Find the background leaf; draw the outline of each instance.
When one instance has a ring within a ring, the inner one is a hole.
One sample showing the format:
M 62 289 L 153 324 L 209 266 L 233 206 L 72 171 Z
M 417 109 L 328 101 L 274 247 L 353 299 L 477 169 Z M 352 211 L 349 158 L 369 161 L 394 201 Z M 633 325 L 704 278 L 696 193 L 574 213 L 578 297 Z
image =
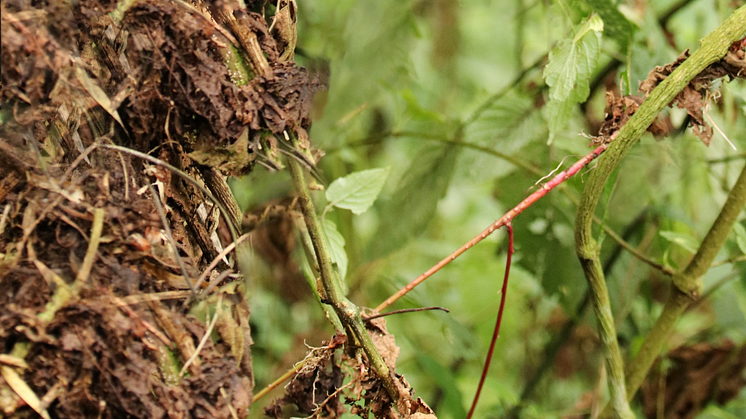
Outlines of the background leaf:
M 740 223 L 738 222 L 734 224 L 733 232 L 734 232 L 736 236 L 736 242 L 740 251 L 744 254 L 746 254 L 746 228 Z
M 459 149 L 453 145 L 442 146 L 429 148 L 412 162 L 401 180 L 398 188 L 383 210 L 381 225 L 373 245 L 374 252 L 379 256 L 397 249 L 404 245 L 407 241 L 423 232 L 428 226 L 437 208 L 438 201 L 445 195 L 453 173 L 456 159 Z
M 680 246 L 692 254 L 696 253 L 699 243 L 694 237 L 689 234 L 673 231 L 662 231 L 658 234 L 667 240 Z
M 388 168 L 380 168 L 356 172 L 344 177 L 336 179 L 326 190 L 326 197 L 330 204 L 339 208 L 348 209 L 358 215 L 368 210 L 378 196 L 384 184 L 388 174 Z
M 619 45 L 622 51 L 626 51 L 635 32 L 636 26 L 631 23 L 619 10 L 616 3 L 610 0 L 584 0 L 591 8 L 595 12 L 599 14 L 604 24 L 604 33 L 616 41 Z

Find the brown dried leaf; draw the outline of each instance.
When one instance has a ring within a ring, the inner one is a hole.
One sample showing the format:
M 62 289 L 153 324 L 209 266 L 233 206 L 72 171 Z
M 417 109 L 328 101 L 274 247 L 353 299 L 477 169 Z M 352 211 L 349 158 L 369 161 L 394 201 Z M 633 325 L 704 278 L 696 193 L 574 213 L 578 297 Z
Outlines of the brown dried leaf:
M 669 353 L 667 357 L 673 365 L 665 370 L 661 377 L 661 367 L 653 367 L 652 372 L 643 384 L 641 392 L 646 417 L 655 417 L 660 403 L 664 403 L 665 419 L 692 419 L 710 403 L 724 404 L 737 396 L 746 383 L 744 376 L 746 369 L 746 345 L 736 346 L 730 339 L 718 344 L 713 344 L 705 342 L 678 348 Z
M 746 76 L 746 55 L 740 42 L 736 42 L 723 59 L 711 65 L 691 80 L 689 84 L 674 98 L 669 106 L 676 104 L 680 109 L 685 109 L 691 119 L 690 123 L 694 132 L 705 145 L 709 146 L 714 131 L 705 120 L 705 110 L 711 97 L 709 93 L 712 81 L 726 76 L 730 79 Z M 687 49 L 675 61 L 664 66 L 658 66 L 651 71 L 645 81 L 641 82 L 640 89 L 646 96 L 672 72 L 690 56 Z

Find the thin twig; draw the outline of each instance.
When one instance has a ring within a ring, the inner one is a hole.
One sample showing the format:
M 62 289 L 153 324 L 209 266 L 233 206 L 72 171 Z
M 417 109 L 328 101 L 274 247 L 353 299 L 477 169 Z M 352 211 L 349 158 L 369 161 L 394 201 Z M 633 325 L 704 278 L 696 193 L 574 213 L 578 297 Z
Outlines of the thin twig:
M 498 100 L 504 96 L 519 84 L 534 70 L 542 66 L 547 59 L 549 54 L 547 53 L 537 59 L 530 65 L 521 71 L 515 79 L 508 85 L 498 92 L 494 94 L 480 105 L 475 111 L 460 124 L 462 128 L 467 126 L 476 120 Z
M 190 291 L 164 291 L 166 292 L 130 295 L 116 299 L 115 302 L 118 305 L 122 304 L 125 305 L 131 305 L 159 301 L 186 298 L 190 296 Z
M 139 151 L 120 146 L 105 144 L 101 144 L 100 147 L 116 150 L 138 157 L 149 162 L 166 168 L 197 188 L 207 196 L 219 209 L 225 220 L 231 220 L 232 218 L 225 206 L 214 196 L 212 192 L 203 185 L 185 173 L 174 166 L 162 160 Z M 232 223 L 228 222 L 227 225 L 232 238 L 235 242 L 238 238 L 237 231 Z
M 551 180 L 544 184 L 537 190 L 475 237 L 411 282 L 376 307 L 375 311 L 380 312 L 408 293 L 418 285 L 455 259 L 469 249 L 480 242 L 495 231 L 510 222 L 527 208 L 544 196 L 550 191 L 574 175 L 605 151 L 607 147 L 607 144 L 602 144 L 589 154 L 580 159 L 568 169 L 559 173 Z
M 227 277 L 233 274 L 232 270 L 226 269 L 217 276 L 216 278 L 212 279 L 205 289 L 201 293 L 205 295 L 209 295 L 211 291 Z
M 18 396 L 25 403 L 44 419 L 50 419 L 51 417 L 46 409 L 42 407 L 41 401 L 31 388 L 13 368 L 6 366 L 0 366 L 0 374 L 3 378 L 5 382 Z
M 508 248 L 505 272 L 501 292 L 501 298 L 495 326 L 491 342 L 488 351 L 485 363 L 471 407 L 465 419 L 471 419 L 475 410 L 477 404 L 485 381 L 494 352 L 496 344 L 498 338 L 506 300 L 507 289 L 512 257 L 514 250 L 514 238 L 512 225 L 509 221 L 505 226 L 508 232 Z
M 263 397 L 272 390 L 277 387 L 292 376 L 302 369 L 306 364 L 307 360 L 303 359 L 297 363 L 290 369 L 260 391 L 255 394 L 253 398 L 253 403 L 254 403 Z
M 219 264 L 222 259 L 226 256 L 238 245 L 250 237 L 250 234 L 246 233 L 248 234 L 244 234 L 224 248 L 211 262 L 204 270 L 200 276 L 197 280 L 195 284 L 195 288 L 199 289 L 202 284 L 206 279 L 209 275 L 212 270 Z
M 94 142 L 79 154 L 76 158 L 71 164 L 65 172 L 62 177 L 62 184 L 72 175 L 72 173 L 79 164 L 86 159 L 89 154 L 99 146 L 99 144 Z
M 88 277 L 89 275 L 96 257 L 99 244 L 102 232 L 105 215 L 105 210 L 102 208 L 96 208 L 94 211 L 94 215 L 89 244 L 82 264 L 75 281 L 75 286 L 79 288 L 84 283 L 88 281 Z
M 217 308 L 209 325 L 198 345 L 191 357 L 187 360 L 179 373 L 179 377 L 183 377 L 184 374 L 187 369 L 195 360 L 206 343 L 210 336 L 219 316 L 219 312 L 220 308 Z M 218 302 L 218 307 L 222 304 L 222 302 Z
M 343 295 L 333 270 L 331 260 L 311 196 L 302 166 L 298 161 L 288 157 L 287 161 L 295 187 L 299 195 L 299 202 L 306 226 L 313 245 L 317 261 L 319 265 L 323 290 L 324 302 L 332 307 L 345 327 L 347 333 L 348 341 L 362 348 L 366 355 L 369 363 L 382 383 L 388 394 L 395 403 L 399 401 L 399 394 L 388 367 L 373 343 L 362 321 L 359 308 Z M 294 145 L 297 145 L 297 139 L 293 138 Z
M 730 155 L 724 157 L 713 159 L 708 159 L 706 162 L 711 165 L 714 164 L 728 163 L 728 162 L 736 160 L 740 160 L 746 158 L 746 153 L 740 153 L 736 154 Z
M 112 294 L 111 298 L 112 302 L 113 302 L 130 316 L 139 322 L 149 331 L 168 347 L 173 347 L 173 342 L 162 332 L 156 328 L 147 321 L 143 319 L 134 311 L 130 308 L 128 304 Z
M 713 262 L 710 266 L 710 268 L 721 266 L 727 264 L 732 264 L 739 263 L 745 261 L 746 261 L 746 255 L 739 255 L 739 256 L 732 258 L 715 262 Z
M 4 208 L 2 215 L 0 217 L 0 235 L 4 232 L 8 218 L 8 214 L 9 214 L 11 208 L 11 204 L 7 203 Z
M 173 236 L 165 213 L 157 192 L 151 183 L 148 183 L 148 187 L 160 218 L 163 229 L 173 252 L 174 257 L 179 267 L 193 298 L 198 299 L 195 290 L 195 286 L 192 282 L 191 277 L 188 272 L 185 264 L 179 253 L 179 248 Z
M 363 316 L 363 321 L 369 322 L 374 319 L 392 315 L 407 313 L 416 312 L 435 310 L 439 310 L 450 314 L 450 310 L 446 308 L 437 306 L 432 307 L 426 307 L 405 309 L 395 310 L 390 312 L 374 314 L 369 316 Z
M 317 357 L 316 352 L 331 351 L 336 349 L 341 345 L 340 340 L 337 340 L 337 335 L 330 340 L 328 346 L 316 348 L 311 348 L 311 351 L 301 360 L 295 364 L 286 372 L 263 389 L 254 395 L 252 403 L 265 396 L 269 392 L 298 372 L 313 358 Z
M 382 142 L 387 136 L 396 138 L 403 137 L 410 137 L 443 143 L 475 150 L 509 162 L 535 175 L 540 176 L 544 174 L 540 169 L 518 158 L 487 147 L 472 143 L 453 140 L 444 136 L 413 132 L 392 132 L 384 135 L 383 139 L 372 142 L 364 140 L 350 144 L 351 147 L 373 145 Z M 676 272 L 669 267 L 650 259 L 624 240 L 598 217 L 594 216 L 594 222 L 600 226 L 609 237 L 620 245 L 631 254 L 644 263 L 660 271 L 668 276 L 672 276 Z M 562 193 L 575 205 L 579 206 L 579 198 L 563 184 L 558 186 Z M 332 150 L 339 150 L 343 147 L 339 147 Z

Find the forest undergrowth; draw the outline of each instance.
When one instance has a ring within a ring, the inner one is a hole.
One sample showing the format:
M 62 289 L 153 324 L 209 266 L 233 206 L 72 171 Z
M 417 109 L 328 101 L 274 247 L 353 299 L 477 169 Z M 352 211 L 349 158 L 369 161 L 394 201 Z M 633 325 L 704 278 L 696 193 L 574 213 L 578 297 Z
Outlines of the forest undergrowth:
M 306 57 L 309 70 L 296 63 L 300 7 L 294 1 L 192 2 L 186 0 L 31 2 L 23 0 L 2 1 L 2 108 L 0 110 L 0 411 L 7 417 L 363 417 L 417 419 L 473 414 L 486 381 L 506 305 L 512 254 L 529 252 L 514 248 L 513 224 L 534 224 L 519 216 L 549 193 L 564 194 L 575 206 L 573 263 L 578 259 L 588 286 L 580 307 L 593 306 L 608 397 L 592 394 L 592 406 L 579 399 L 576 410 L 606 417 L 634 418 L 635 405 L 630 403 L 641 388 L 641 407 L 647 417 L 659 414 L 662 399 L 670 412 L 697 412 L 713 399 L 724 405 L 744 388 L 744 348 L 730 341 L 719 346 L 682 346 L 666 355 L 671 362 L 714 363 L 703 393 L 681 384 L 686 368 L 667 375 L 654 367 L 683 313 L 697 305 L 703 293 L 703 278 L 733 231 L 739 234 L 741 211 L 746 204 L 746 168 L 729 188 L 712 226 L 679 266 L 647 257 L 609 226 L 609 207 L 598 217 L 596 206 L 609 200 L 607 184 L 615 184 L 619 164 L 646 131 L 664 141 L 684 130 L 675 127 L 667 107 L 682 109 L 687 127 L 708 147 L 717 132 L 727 137 L 707 113 L 728 81 L 736 83 L 746 74 L 746 5 L 736 10 L 700 42 L 699 49 L 684 52 L 673 63 L 654 67 L 640 85 L 639 96 L 625 89 L 606 91 L 603 118 L 587 138 L 589 153 L 574 163 L 546 170 L 522 159 L 466 140 L 491 107 L 509 95 L 531 72 L 544 67 L 541 86 L 527 107 L 545 110 L 550 144 L 558 140 L 574 110 L 588 100 L 602 36 L 623 37 L 614 23 L 624 22 L 604 4 L 597 12 L 585 14 L 571 36 L 520 72 L 512 84 L 476 105 L 472 113 L 452 123 L 448 136 L 379 129 L 360 144 L 375 147 L 390 137 L 421 137 L 444 146 L 421 158 L 426 163 L 403 175 L 396 167 L 377 167 L 340 174 L 324 162 L 335 148 L 318 143 L 311 127 L 320 97 L 335 92 L 324 67 Z M 437 389 L 432 409 L 401 372 L 401 334 L 398 343 L 386 323 L 389 315 L 415 316 L 420 310 L 447 312 L 447 302 L 385 312 L 395 302 L 496 231 L 507 226 L 511 233 L 498 314 L 481 380 L 467 374 L 469 388 L 477 388 L 469 413 L 461 396 L 439 415 L 448 383 Z M 402 177 L 400 187 L 385 204 L 416 215 L 409 227 L 395 227 L 396 217 L 383 217 L 378 227 L 383 233 L 365 245 L 384 255 L 402 247 L 419 230 L 424 230 L 448 187 L 449 178 L 421 175 L 438 165 L 453 173 L 457 151 L 469 148 L 503 159 L 535 176 L 534 190 L 509 204 L 513 209 L 379 304 L 353 279 L 374 271 L 377 259 L 368 255 L 367 266 L 355 240 L 352 216 L 367 217 L 381 193 L 385 194 L 388 176 Z M 271 356 L 262 342 L 258 358 L 252 355 L 257 323 L 264 340 L 267 319 L 255 320 L 251 281 L 262 274 L 254 259 L 276 262 L 273 275 L 288 300 L 306 300 L 325 319 L 325 335 L 311 345 L 296 341 L 291 355 L 306 353 L 290 370 L 258 392 L 256 373 Z M 668 295 L 649 331 L 638 333 L 638 347 L 630 357 L 620 345 L 599 240 L 606 237 L 667 279 Z M 284 173 L 292 192 L 243 212 L 232 179 L 266 171 Z M 254 402 L 284 384 L 284 394 L 267 405 Z M 580 195 L 563 184 L 577 174 L 584 176 Z M 416 189 L 441 191 L 411 205 Z M 352 109 L 335 128 L 365 112 L 367 105 Z M 522 415 L 523 404 L 500 411 L 509 417 Z M 519 400 L 528 399 L 536 386 L 528 379 Z M 533 373 L 550 367 L 559 347 Z M 433 113 L 404 100 L 425 118 Z M 662 394 L 651 383 L 670 382 Z M 527 227 L 515 230 L 517 242 Z

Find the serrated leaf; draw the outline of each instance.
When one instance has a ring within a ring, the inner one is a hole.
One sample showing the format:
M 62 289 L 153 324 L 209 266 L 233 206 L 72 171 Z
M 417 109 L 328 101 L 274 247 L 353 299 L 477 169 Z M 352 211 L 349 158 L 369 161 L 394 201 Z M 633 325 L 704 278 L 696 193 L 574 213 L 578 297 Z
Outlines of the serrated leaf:
M 573 108 L 576 102 L 569 100 L 565 100 L 563 101 L 550 101 L 545 107 L 544 115 L 545 115 L 550 133 L 549 132 L 548 144 L 552 143 L 556 133 L 563 129 L 572 114 Z
M 693 254 L 697 252 L 697 248 L 699 247 L 699 242 L 691 235 L 674 231 L 660 231 L 660 236 L 664 238 L 670 242 L 678 245 Z
M 371 246 L 377 257 L 396 250 L 402 246 L 410 239 L 420 234 L 426 229 L 433 217 L 437 208 L 438 201 L 445 195 L 453 173 L 459 149 L 453 145 L 448 145 L 437 147 L 431 147 L 416 157 L 407 170 L 392 198 L 386 204 L 381 215 L 382 221 L 379 233 Z
M 323 217 L 321 224 L 329 251 L 331 260 L 337 267 L 339 273 L 340 279 L 344 279 L 346 275 L 348 260 L 345 248 L 346 243 L 344 238 L 339 232 L 335 223 Z
M 589 82 L 596 64 L 600 49 L 600 32 L 593 30 L 587 33 L 577 41 L 567 39 L 560 42 L 558 46 L 549 54 L 549 61 L 544 71 L 544 77 L 550 88 L 550 99 L 560 101 L 571 98 L 578 102 L 586 99 L 589 94 Z
M 742 224 L 737 222 L 733 225 L 733 230 L 736 236 L 736 242 L 740 250 L 744 254 L 746 254 L 746 228 Z
M 357 215 L 361 214 L 368 210 L 378 196 L 384 184 L 388 174 L 388 167 L 356 172 L 344 177 L 336 179 L 326 190 L 326 197 L 330 204 L 339 208 L 348 209 Z
M 566 125 L 574 105 L 586 101 L 590 92 L 590 80 L 600 52 L 601 36 L 598 16 L 594 14 L 583 24 L 574 39 L 566 39 L 558 43 L 557 47 L 549 54 L 549 61 L 543 73 L 546 82 L 550 87 L 546 114 L 550 132 L 549 144 L 551 143 L 554 135 Z

